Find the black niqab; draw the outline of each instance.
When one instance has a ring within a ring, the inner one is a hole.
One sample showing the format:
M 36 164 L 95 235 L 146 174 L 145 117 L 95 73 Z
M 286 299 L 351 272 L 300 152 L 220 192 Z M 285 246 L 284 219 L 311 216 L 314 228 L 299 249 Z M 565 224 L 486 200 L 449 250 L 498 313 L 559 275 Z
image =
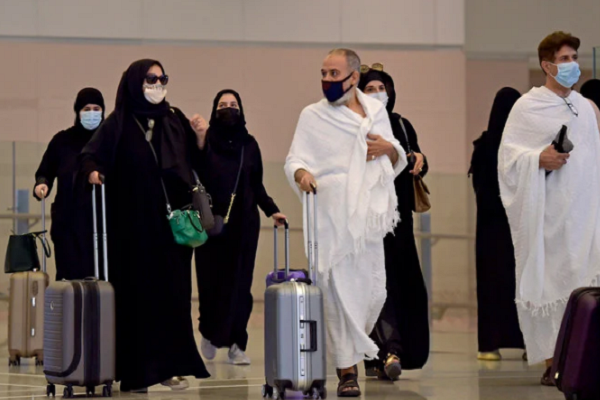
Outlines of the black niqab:
M 584 83 L 581 88 L 581 94 L 586 98 L 591 100 L 600 108 L 600 79 L 591 79 Z
M 388 97 L 388 102 L 386 106 L 388 113 L 392 113 L 395 105 L 396 97 L 394 82 L 390 75 L 383 71 L 379 71 L 371 69 L 367 72 L 361 74 L 361 76 L 358 87 L 362 92 L 370 82 L 375 81 L 381 81 L 385 86 Z
M 246 125 L 245 115 L 240 95 L 235 91 L 230 89 L 226 89 L 219 92 L 214 99 L 213 104 L 207 137 L 210 146 L 218 152 L 222 151 L 227 152 L 239 152 L 240 148 L 249 140 L 249 134 Z M 238 103 L 240 114 L 239 118 L 236 124 L 232 126 L 223 123 L 217 116 L 218 105 L 222 96 L 226 94 L 232 94 L 236 99 Z

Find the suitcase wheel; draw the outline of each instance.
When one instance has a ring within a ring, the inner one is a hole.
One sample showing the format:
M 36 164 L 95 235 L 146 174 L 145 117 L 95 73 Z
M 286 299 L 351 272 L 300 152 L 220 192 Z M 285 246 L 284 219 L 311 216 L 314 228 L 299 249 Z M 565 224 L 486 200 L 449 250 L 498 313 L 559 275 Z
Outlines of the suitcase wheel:
M 86 387 L 86 395 L 89 397 L 93 397 L 95 394 L 95 387 L 93 386 L 90 386 Z
M 74 396 L 74 391 L 72 386 L 68 386 L 64 388 L 63 394 L 64 398 L 73 398 Z
M 48 384 L 47 387 L 47 397 L 51 397 L 49 396 L 55 397 L 56 393 L 56 388 L 54 384 Z
M 110 384 L 108 384 L 103 387 L 103 397 L 112 397 L 112 385 Z
M 278 389 L 277 387 L 274 387 L 272 396 L 273 400 L 285 400 L 285 389 L 283 390 Z
M 327 398 L 327 390 L 324 386 L 319 392 L 320 398 L 324 400 Z
M 43 359 L 40 359 L 36 357 L 36 361 L 35 365 L 38 366 L 43 366 L 44 364 Z
M 273 395 L 273 387 L 267 384 L 266 384 L 262 386 L 262 397 L 265 398 L 271 398 Z
M 12 366 L 19 366 L 21 363 L 21 359 L 18 355 L 17 357 L 12 358 L 9 358 L 9 367 Z

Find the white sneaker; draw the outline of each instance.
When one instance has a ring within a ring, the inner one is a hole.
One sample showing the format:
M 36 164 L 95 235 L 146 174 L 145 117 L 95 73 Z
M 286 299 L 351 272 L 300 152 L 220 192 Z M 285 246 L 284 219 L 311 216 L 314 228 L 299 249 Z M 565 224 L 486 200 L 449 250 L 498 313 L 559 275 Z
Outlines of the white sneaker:
M 201 340 L 201 351 L 204 357 L 208 360 L 212 360 L 216 357 L 217 353 L 217 348 L 211 344 L 212 343 L 208 340 L 203 338 Z
M 186 378 L 182 377 L 174 377 L 172 378 L 167 380 L 161 383 L 162 385 L 170 388 L 177 391 L 180 390 L 184 390 L 188 388 L 189 384 Z
M 237 345 L 238 344 L 234 344 L 230 349 L 228 353 L 229 361 L 230 364 L 237 365 L 250 365 L 251 363 L 250 359 L 249 358 Z

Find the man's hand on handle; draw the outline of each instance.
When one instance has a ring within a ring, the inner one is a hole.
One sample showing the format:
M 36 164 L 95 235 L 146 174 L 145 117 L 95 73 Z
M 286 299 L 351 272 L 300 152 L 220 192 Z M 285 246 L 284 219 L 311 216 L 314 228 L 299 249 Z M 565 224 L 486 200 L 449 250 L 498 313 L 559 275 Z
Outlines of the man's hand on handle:
M 313 192 L 313 189 L 316 189 L 317 185 L 316 181 L 313 175 L 307 171 L 303 169 L 299 169 L 295 174 L 295 181 L 298 183 L 301 190 L 309 193 Z
M 566 153 L 559 153 L 554 147 L 554 145 L 550 145 L 540 154 L 539 163 L 540 168 L 550 171 L 558 170 L 566 164 L 568 159 L 570 155 Z

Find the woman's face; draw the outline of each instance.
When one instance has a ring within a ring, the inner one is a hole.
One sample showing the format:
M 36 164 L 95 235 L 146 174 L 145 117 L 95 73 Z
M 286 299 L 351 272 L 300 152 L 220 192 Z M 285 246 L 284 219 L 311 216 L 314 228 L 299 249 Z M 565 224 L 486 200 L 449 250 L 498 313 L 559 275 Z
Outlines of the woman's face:
M 236 98 L 233 94 L 229 93 L 225 93 L 219 100 L 219 101 L 217 105 L 217 110 L 225 108 L 234 108 L 239 110 L 239 106 L 238 102 Z
M 82 112 L 94 111 L 101 112 L 103 111 L 102 107 L 98 105 L 94 104 L 88 104 L 82 108 L 81 111 Z
M 386 92 L 386 90 L 385 86 L 382 81 L 375 80 L 374 81 L 370 81 L 365 88 L 364 93 L 366 94 L 370 94 L 382 92 Z

